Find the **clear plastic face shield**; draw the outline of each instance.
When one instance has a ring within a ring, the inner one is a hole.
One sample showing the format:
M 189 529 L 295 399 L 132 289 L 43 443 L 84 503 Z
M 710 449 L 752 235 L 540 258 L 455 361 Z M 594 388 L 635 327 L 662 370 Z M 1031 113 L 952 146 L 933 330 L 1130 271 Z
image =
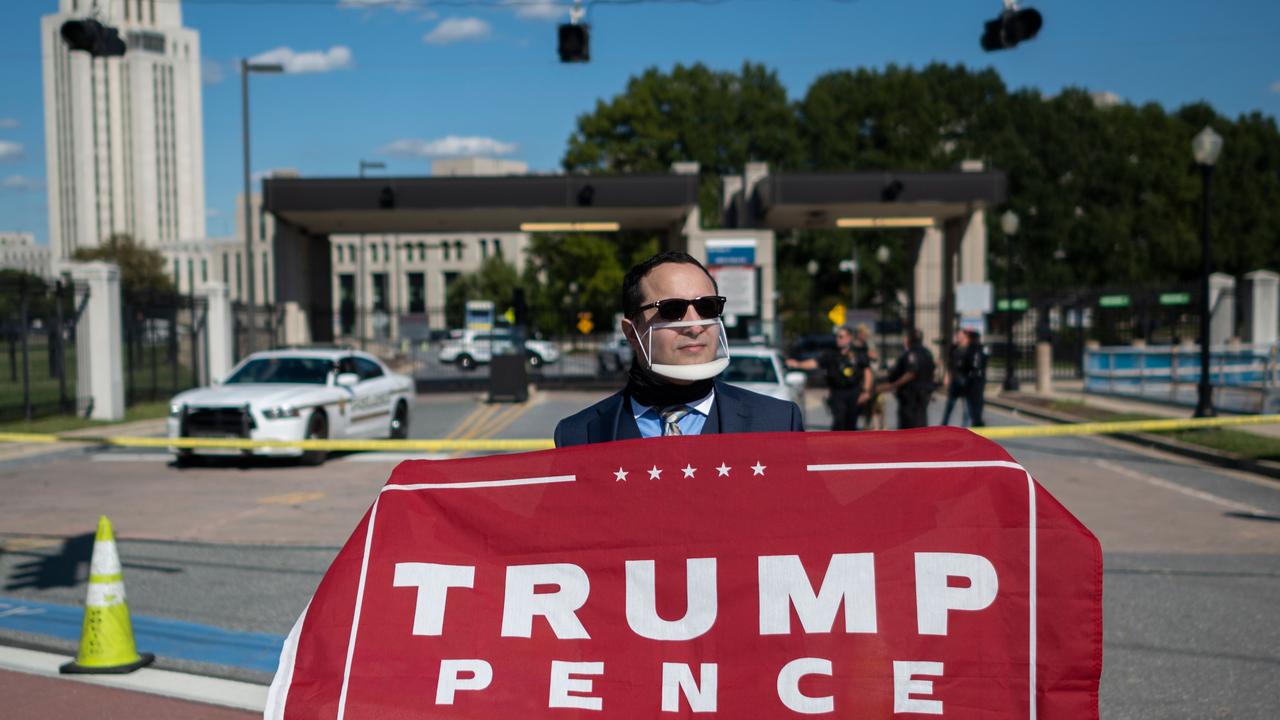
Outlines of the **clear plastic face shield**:
M 644 332 L 637 335 L 640 357 L 644 365 L 654 374 L 672 380 L 691 382 L 712 378 L 722 373 L 729 363 L 729 354 L 726 330 L 720 318 L 691 320 L 665 321 L 656 316 Z M 693 345 L 706 345 L 715 344 L 713 356 L 700 362 L 686 363 L 675 362 L 682 350 Z M 693 336 L 683 330 L 692 327 L 706 327 L 702 333 Z M 655 352 L 654 341 L 656 336 L 658 340 L 658 347 Z M 633 333 L 636 326 L 632 323 Z

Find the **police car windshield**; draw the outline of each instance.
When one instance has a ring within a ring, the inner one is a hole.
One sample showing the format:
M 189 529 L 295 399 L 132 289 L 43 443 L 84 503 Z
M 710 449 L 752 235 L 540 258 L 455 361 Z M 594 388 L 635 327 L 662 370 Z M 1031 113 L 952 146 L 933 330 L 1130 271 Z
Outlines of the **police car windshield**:
M 722 376 L 724 382 L 737 383 L 777 383 L 777 376 L 772 360 L 766 357 L 733 356 Z
M 249 384 L 272 383 L 301 384 L 326 384 L 329 373 L 334 367 L 330 360 L 319 358 L 304 358 L 274 357 L 254 359 L 248 362 L 229 378 L 225 384 Z

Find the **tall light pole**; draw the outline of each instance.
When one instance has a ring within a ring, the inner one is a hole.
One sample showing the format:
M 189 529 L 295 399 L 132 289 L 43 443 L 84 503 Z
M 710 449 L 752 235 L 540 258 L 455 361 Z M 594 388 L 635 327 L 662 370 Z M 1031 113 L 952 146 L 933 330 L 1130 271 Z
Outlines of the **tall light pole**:
M 365 235 L 362 230 L 360 234 L 358 269 L 358 276 L 356 286 L 356 295 L 357 331 L 360 337 L 361 350 L 365 349 L 366 343 L 366 334 L 365 315 L 363 311 L 363 305 L 366 292 L 365 261 L 366 250 Z M 359 178 L 364 179 L 366 170 L 375 169 L 385 169 L 385 163 L 376 161 L 368 161 L 361 159 L 359 163 Z
M 246 355 L 254 351 L 254 341 L 256 318 L 253 256 L 254 252 L 252 241 L 253 234 L 252 211 L 250 153 L 249 93 L 248 80 L 250 73 L 281 73 L 285 70 L 281 64 L 254 63 L 242 58 L 240 62 L 242 98 L 242 108 L 244 207 L 244 233 L 245 251 L 244 268 L 247 291 L 247 310 L 248 318 L 246 340 Z
M 886 245 L 881 245 L 876 252 L 876 258 L 880 266 L 881 286 L 882 284 L 880 317 L 881 321 L 879 331 L 881 367 L 887 367 L 886 327 L 886 313 L 889 302 L 888 263 L 892 254 Z
M 1198 399 L 1194 417 L 1212 417 L 1216 414 L 1213 407 L 1210 379 L 1210 320 L 1211 308 L 1209 279 L 1212 269 L 1210 222 L 1211 216 L 1211 186 L 1212 172 L 1223 146 L 1223 138 L 1208 125 L 1192 139 L 1193 158 L 1202 170 L 1202 263 L 1200 285 L 1200 375 L 1198 387 Z
M 816 278 L 821 266 L 815 258 L 808 261 L 806 268 L 810 279 L 810 297 L 809 320 L 809 328 L 810 334 L 816 334 L 816 301 L 817 293 Z
M 1006 332 L 1005 355 L 1005 376 L 1002 387 L 1003 391 L 1017 391 L 1020 386 L 1016 376 L 1014 349 L 1013 282 L 1012 276 L 1013 270 L 1013 239 L 1018 231 L 1020 224 L 1020 218 L 1013 210 L 1007 210 L 1001 217 L 1001 227 L 1006 239 Z

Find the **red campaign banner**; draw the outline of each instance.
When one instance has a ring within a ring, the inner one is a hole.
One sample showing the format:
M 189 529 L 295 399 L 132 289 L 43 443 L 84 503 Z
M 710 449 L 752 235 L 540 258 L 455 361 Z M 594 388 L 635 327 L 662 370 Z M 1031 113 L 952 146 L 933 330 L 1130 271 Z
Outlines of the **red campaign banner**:
M 997 445 L 962 429 L 938 428 L 903 432 L 716 435 L 635 440 L 517 455 L 401 463 L 337 557 L 288 639 L 268 701 L 267 718 L 789 717 L 1097 718 L 1102 652 L 1102 556 L 1096 538 Z

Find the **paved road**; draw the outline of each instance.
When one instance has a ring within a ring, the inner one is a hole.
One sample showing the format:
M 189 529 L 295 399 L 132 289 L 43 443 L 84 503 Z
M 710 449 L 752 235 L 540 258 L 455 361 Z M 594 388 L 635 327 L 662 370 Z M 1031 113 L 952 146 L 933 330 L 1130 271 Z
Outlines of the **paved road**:
M 102 452 L 0 469 L 0 625 L 25 602 L 76 606 L 82 601 L 94 519 L 104 512 L 116 523 L 132 609 L 136 616 L 173 618 L 233 634 L 251 648 L 266 634 L 284 635 L 332 558 L 400 457 L 387 454 L 353 454 L 336 457 L 320 469 L 297 468 L 286 463 L 220 463 L 178 471 L 161 453 Z M 1280 484 L 1188 462 L 1096 437 L 1007 441 L 1004 446 L 1100 538 L 1105 554 L 1105 662 L 1101 702 L 1105 718 L 1275 718 L 1280 698 L 1280 502 Z M 415 437 L 547 437 L 557 419 L 594 401 L 599 393 L 543 393 L 525 406 L 486 405 L 467 395 L 425 396 L 414 409 Z M 161 664 L 264 680 L 262 669 L 203 665 L 197 657 L 161 657 Z M 58 646 L 58 640 L 12 629 L 0 629 L 0 638 Z M 807 416 L 811 429 L 826 426 L 826 415 L 814 395 Z M 1017 424 L 1020 418 L 992 410 L 990 424 Z

